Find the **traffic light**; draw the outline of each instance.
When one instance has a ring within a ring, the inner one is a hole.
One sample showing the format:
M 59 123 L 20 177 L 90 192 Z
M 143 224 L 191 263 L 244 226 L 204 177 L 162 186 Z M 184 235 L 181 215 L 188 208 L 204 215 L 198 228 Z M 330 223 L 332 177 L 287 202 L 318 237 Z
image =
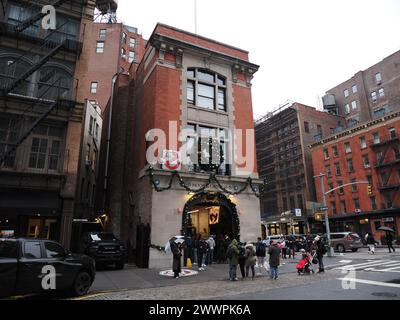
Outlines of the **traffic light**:
M 322 217 L 323 217 L 322 213 L 315 213 L 315 217 L 314 217 L 316 221 L 322 221 Z
M 370 185 L 368 185 L 367 188 L 368 195 L 371 197 L 373 195 L 372 186 Z

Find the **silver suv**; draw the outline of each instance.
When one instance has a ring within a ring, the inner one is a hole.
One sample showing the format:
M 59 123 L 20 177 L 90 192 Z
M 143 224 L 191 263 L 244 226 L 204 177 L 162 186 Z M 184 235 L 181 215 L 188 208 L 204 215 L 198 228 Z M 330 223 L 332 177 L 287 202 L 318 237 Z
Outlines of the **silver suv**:
M 334 249 L 335 250 L 341 252 L 341 253 L 350 250 L 355 253 L 358 249 L 363 247 L 363 242 L 362 244 L 361 238 L 358 234 L 351 232 L 339 232 L 337 233 L 331 233 L 331 244 Z

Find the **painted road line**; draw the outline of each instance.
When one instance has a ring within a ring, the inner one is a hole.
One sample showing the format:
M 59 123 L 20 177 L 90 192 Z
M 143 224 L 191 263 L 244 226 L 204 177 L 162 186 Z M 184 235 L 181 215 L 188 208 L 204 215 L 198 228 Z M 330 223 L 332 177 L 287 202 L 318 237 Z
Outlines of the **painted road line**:
M 381 270 L 386 271 L 394 271 L 398 269 L 400 269 L 400 263 L 395 266 L 389 268 L 383 269 Z
M 380 266 L 384 266 L 385 268 L 389 268 L 396 267 L 393 269 L 396 269 L 400 267 L 400 262 L 394 262 L 390 263 L 383 265 Z M 370 268 L 363 269 L 366 271 L 372 271 L 376 268 L 372 267 Z M 383 270 L 387 270 L 385 269 L 380 269 Z
M 358 271 L 361 270 L 365 270 L 377 267 L 378 266 L 384 266 L 393 265 L 393 262 L 379 262 L 381 263 L 377 263 L 361 266 L 359 266 L 347 265 L 343 267 L 339 268 L 336 269 L 347 270 L 354 270 Z
M 400 288 L 400 284 L 389 283 L 377 281 L 367 280 L 352 278 L 337 278 L 337 280 L 350 282 L 354 282 L 368 284 L 378 286 L 383 286 L 396 288 Z
M 357 264 L 351 265 L 346 265 L 342 267 L 336 269 L 352 268 L 354 269 L 357 268 L 363 268 L 377 265 L 380 264 L 391 263 L 394 261 L 383 260 L 379 260 L 377 261 L 371 261 Z

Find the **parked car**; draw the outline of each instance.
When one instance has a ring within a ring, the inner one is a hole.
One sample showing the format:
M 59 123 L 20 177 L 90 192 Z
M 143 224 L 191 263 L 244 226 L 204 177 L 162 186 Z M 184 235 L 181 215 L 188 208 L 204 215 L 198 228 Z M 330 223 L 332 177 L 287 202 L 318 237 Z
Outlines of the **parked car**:
M 283 237 L 279 235 L 274 235 L 272 236 L 267 236 L 263 241 L 263 242 L 267 247 L 270 246 L 271 242 L 272 241 L 276 241 L 281 242 L 283 239 Z
M 84 234 L 83 237 L 80 252 L 85 254 L 91 257 L 96 261 L 96 265 L 100 265 L 115 264 L 116 269 L 123 269 L 124 267 L 126 254 L 125 249 L 120 240 L 111 233 L 101 232 L 90 232 Z
M 338 251 L 342 253 L 346 251 L 350 250 L 355 253 L 358 249 L 363 247 L 363 244 L 361 238 L 358 234 L 351 232 L 339 232 L 337 233 L 331 233 L 331 245 L 334 249 L 334 250 Z
M 58 243 L 53 241 L 24 238 L 11 239 L 9 238 L 0 238 L 0 296 L 3 297 L 25 294 L 32 294 L 49 292 L 43 284 L 44 277 L 49 274 L 48 267 L 54 267 L 56 275 L 54 284 L 55 288 L 50 287 L 58 292 L 63 291 L 68 291 L 75 296 L 81 296 L 87 294 L 95 278 L 95 263 L 93 259 L 84 255 L 75 255 L 66 250 Z

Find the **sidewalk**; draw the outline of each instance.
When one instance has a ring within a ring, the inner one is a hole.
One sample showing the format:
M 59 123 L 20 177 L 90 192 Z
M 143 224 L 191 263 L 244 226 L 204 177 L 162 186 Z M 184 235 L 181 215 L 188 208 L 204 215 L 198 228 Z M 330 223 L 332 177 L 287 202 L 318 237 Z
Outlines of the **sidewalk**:
M 185 277 L 181 277 L 178 279 L 159 275 L 159 272 L 166 270 L 154 269 L 140 269 L 134 266 L 129 265 L 123 270 L 111 270 L 97 271 L 95 281 L 91 288 L 90 292 L 94 293 L 112 290 L 130 290 L 171 286 L 175 285 L 203 283 L 210 281 L 228 281 L 228 264 L 214 264 L 210 266 L 207 266 L 205 271 L 201 271 L 196 275 Z M 299 259 L 292 260 L 286 259 L 284 265 L 280 267 L 280 273 L 284 274 L 296 272 L 295 267 Z M 241 277 L 240 270 L 238 265 L 237 271 L 237 275 L 240 280 Z M 193 266 L 191 270 L 198 271 L 197 266 Z M 259 271 L 256 267 L 256 273 Z

